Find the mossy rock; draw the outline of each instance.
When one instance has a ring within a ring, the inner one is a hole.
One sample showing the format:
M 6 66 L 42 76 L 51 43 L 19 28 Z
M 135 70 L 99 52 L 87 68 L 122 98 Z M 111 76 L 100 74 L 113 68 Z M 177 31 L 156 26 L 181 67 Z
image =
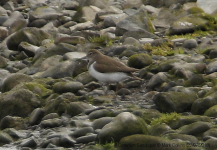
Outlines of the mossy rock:
M 42 103 L 42 102 L 39 97 L 38 97 L 32 92 L 30 90 L 24 89 L 20 88 L 22 89 L 18 89 L 12 90 L 1 95 L 0 98 L 0 119 L 8 115 L 15 116 L 23 117 L 27 117 L 35 108 L 41 107 Z
M 66 108 L 67 114 L 69 114 L 71 116 L 75 116 L 81 113 L 83 113 L 87 110 L 89 109 L 93 109 L 95 108 L 91 105 L 83 102 L 71 102 Z
M 179 128 L 179 133 L 182 134 L 192 135 L 197 136 L 201 136 L 203 133 L 211 128 L 212 124 L 207 122 L 197 121 L 199 122 L 195 122 L 191 124 L 182 126 L 183 127 Z
M 205 111 L 204 115 L 206 116 L 213 117 L 217 117 L 217 105 L 215 105 L 209 108 L 209 109 Z
M 150 131 L 150 135 L 157 136 L 159 136 L 165 133 L 166 132 L 170 131 L 171 130 L 170 126 L 166 125 L 168 124 L 162 123 L 164 124 L 157 124 L 153 126 L 149 129 Z
M 144 68 L 144 67 L 149 65 L 152 64 L 152 58 L 147 54 L 142 53 L 138 54 L 135 54 L 130 57 L 129 56 L 128 65 L 131 67 L 137 68 L 139 69 Z
M 78 92 L 78 91 L 83 89 L 84 87 L 82 83 L 78 82 L 75 82 L 72 81 L 68 82 L 58 82 L 54 84 L 53 88 L 54 92 L 59 93 L 63 93 L 70 92 L 74 93 Z
M 135 134 L 148 134 L 148 129 L 146 124 L 144 120 L 128 112 L 124 112 L 122 113 L 121 113 L 116 117 L 113 120 L 113 121 L 104 126 L 100 132 L 99 133 L 97 139 L 97 141 L 103 144 L 104 144 L 107 142 L 113 142 L 117 143 L 118 142 L 124 137 Z
M 163 137 L 168 139 L 171 140 L 179 139 L 185 141 L 190 141 L 192 143 L 198 143 L 198 140 L 195 136 L 183 134 L 175 133 L 168 133 L 170 134 L 166 134 L 161 137 Z
M 191 107 L 191 111 L 193 114 L 202 115 L 203 115 L 206 110 L 215 105 L 217 105 L 217 95 L 212 94 L 212 95 L 205 94 L 208 95 L 208 96 L 203 97 L 205 98 L 200 98 L 193 102 L 192 106 Z
M 9 91 L 17 85 L 23 82 L 29 82 L 33 80 L 33 78 L 27 75 L 19 73 L 14 73 L 16 74 L 12 74 L 6 78 L 3 82 L 1 91 L 4 92 L 5 92 Z
M 174 112 L 179 112 L 177 113 L 188 111 L 190 110 L 192 104 L 198 97 L 195 93 L 191 93 L 173 92 L 163 92 L 156 94 L 153 99 L 153 100 L 156 105 L 158 109 L 159 110 L 163 112 L 169 112 L 167 113 Z
M 182 116 L 175 120 L 168 123 L 169 126 L 173 129 L 177 129 L 185 125 L 186 125 L 199 121 L 206 122 L 210 122 L 212 121 L 209 117 L 205 116 L 193 115 L 189 115 L 191 116 Z
M 199 7 L 192 7 L 190 8 L 186 11 L 190 14 L 195 14 L 204 13 L 204 11 Z
M 71 102 L 76 101 L 77 101 L 77 99 L 75 95 L 71 93 L 72 94 L 63 93 L 65 94 L 61 94 L 63 95 L 56 97 L 54 94 L 53 96 L 57 98 L 51 99 L 46 101 L 45 108 L 46 115 L 47 114 L 52 113 L 56 113 L 60 115 L 64 114 L 62 113 L 67 113 L 67 109 L 69 106 Z
M 151 123 L 152 120 L 156 118 L 158 118 L 162 115 L 161 114 L 158 110 L 152 109 L 146 109 L 144 110 L 139 110 L 133 111 L 133 114 L 140 117 L 145 120 L 145 122 L 149 123 L 147 124 Z
M 0 125 L 0 129 L 2 130 L 8 128 L 8 129 L 12 128 L 18 130 L 23 130 L 27 128 L 26 120 L 20 117 L 18 117 L 8 116 L 10 115 L 6 116 L 2 119 L 1 120 Z
M 24 28 L 18 31 L 14 34 L 8 39 L 7 44 L 8 48 L 12 50 L 17 50 L 18 47 L 21 42 L 25 42 L 24 41 L 29 43 L 33 45 L 40 46 L 41 42 L 45 39 L 48 39 L 52 37 L 49 34 L 42 30 L 37 28 L 30 27 L 28 28 Z
M 168 150 L 175 149 L 171 147 L 175 147 L 176 150 L 186 150 L 188 149 L 187 146 L 183 147 L 178 145 L 185 143 L 182 143 L 166 139 L 161 137 L 148 135 L 136 134 L 134 135 L 128 136 L 121 139 L 119 144 L 118 145 L 118 150 Z
M 39 96 L 39 97 L 44 98 L 45 98 L 52 94 L 52 90 L 46 88 L 42 85 L 35 82 L 27 82 L 29 83 L 24 83 L 23 87 L 31 91 Z

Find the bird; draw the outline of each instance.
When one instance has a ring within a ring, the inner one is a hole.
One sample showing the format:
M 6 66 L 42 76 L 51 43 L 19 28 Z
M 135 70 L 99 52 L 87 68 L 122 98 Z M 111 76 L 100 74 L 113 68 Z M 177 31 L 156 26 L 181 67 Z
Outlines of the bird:
M 121 62 L 103 54 L 98 50 L 94 49 L 90 49 L 92 50 L 89 50 L 86 56 L 88 63 L 87 68 L 89 72 L 89 74 L 100 82 L 106 84 L 107 86 L 111 83 L 117 83 L 121 81 L 125 80 L 129 78 L 133 78 L 139 80 L 143 80 L 137 77 L 132 74 L 134 72 L 139 71 L 139 69 L 129 67 Z M 107 88 L 104 92 L 105 96 L 107 93 L 107 91 L 108 87 L 105 88 Z

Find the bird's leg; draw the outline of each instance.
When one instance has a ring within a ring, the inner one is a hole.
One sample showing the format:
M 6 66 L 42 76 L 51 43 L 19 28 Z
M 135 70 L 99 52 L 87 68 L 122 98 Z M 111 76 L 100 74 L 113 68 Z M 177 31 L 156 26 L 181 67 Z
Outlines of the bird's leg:
M 103 85 L 104 96 L 105 95 L 107 95 L 109 87 L 109 84 L 107 84 Z

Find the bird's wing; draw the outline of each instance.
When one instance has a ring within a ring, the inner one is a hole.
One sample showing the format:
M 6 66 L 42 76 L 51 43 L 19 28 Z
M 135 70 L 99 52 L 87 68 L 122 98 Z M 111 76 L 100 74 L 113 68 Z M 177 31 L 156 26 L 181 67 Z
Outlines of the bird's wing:
M 107 57 L 105 62 L 104 58 L 103 60 L 102 58 L 99 62 L 98 60 L 94 65 L 94 68 L 98 71 L 102 73 L 117 72 L 124 72 L 128 73 L 129 72 L 134 72 L 139 70 L 134 68 L 129 67 L 122 63 L 116 60 L 115 60 L 112 58 L 105 56 Z M 112 62 L 109 66 L 107 65 L 106 61 L 108 61 Z

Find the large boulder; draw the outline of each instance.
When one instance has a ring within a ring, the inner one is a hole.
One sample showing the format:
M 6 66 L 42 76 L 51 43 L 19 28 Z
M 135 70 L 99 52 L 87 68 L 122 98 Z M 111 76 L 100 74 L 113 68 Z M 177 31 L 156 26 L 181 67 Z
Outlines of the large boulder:
M 142 8 L 138 11 L 138 12 L 132 15 L 127 17 L 124 19 L 118 22 L 116 28 L 116 33 L 114 33 L 118 36 L 120 36 L 127 32 L 132 31 L 145 30 L 151 33 L 153 33 L 155 29 L 154 28 L 150 19 L 149 18 L 149 17 L 146 11 Z
M 0 98 L 0 119 L 1 119 L 6 116 L 9 115 L 13 116 L 26 117 L 36 108 L 41 106 L 41 102 L 39 98 L 34 94 L 30 91 L 26 89 L 15 89 L 17 90 L 12 90 L 1 95 Z
M 113 142 L 118 142 L 124 137 L 135 134 L 146 134 L 148 133 L 147 126 L 144 120 L 128 112 L 124 112 L 120 114 L 113 120 L 113 121 L 104 126 L 100 132 L 99 133 L 97 139 L 100 143 Z
M 18 31 L 8 38 L 7 43 L 7 47 L 12 50 L 17 50 L 18 47 L 21 42 L 25 42 L 24 41 L 37 46 L 40 46 L 42 41 L 45 39 L 51 38 L 49 37 L 51 36 L 47 33 L 37 28 L 31 28 L 25 27 L 27 28 L 24 28 Z

